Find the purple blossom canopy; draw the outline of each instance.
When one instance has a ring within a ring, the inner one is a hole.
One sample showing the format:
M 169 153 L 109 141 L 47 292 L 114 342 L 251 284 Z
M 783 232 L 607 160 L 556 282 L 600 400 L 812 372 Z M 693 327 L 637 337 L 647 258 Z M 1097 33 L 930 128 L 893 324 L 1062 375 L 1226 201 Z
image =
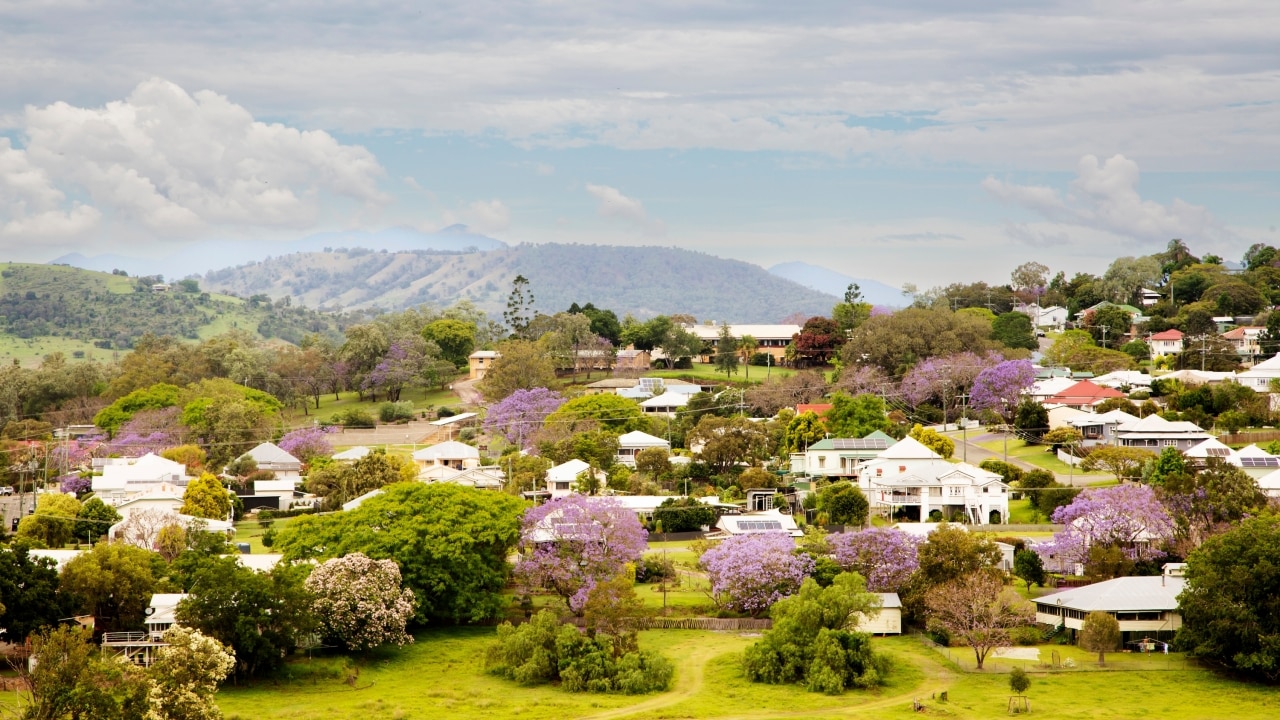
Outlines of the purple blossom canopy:
M 919 568 L 918 551 L 921 539 L 893 528 L 871 528 L 858 532 L 839 533 L 828 536 L 827 540 L 834 558 L 844 570 L 857 572 L 866 578 L 869 592 L 897 592 L 906 586 L 912 575 Z
M 597 583 L 617 576 L 627 564 L 639 561 L 647 548 L 647 534 L 634 513 L 610 497 L 584 496 L 575 494 L 553 500 L 527 510 L 522 520 L 522 543 L 525 549 L 523 558 L 516 565 L 515 576 L 527 588 L 544 588 L 557 592 L 575 613 L 581 611 L 588 592 Z
M 1125 484 L 1120 486 L 1084 489 L 1071 504 L 1054 510 L 1052 521 L 1066 526 L 1064 530 L 1055 534 L 1051 542 L 1038 545 L 1035 549 L 1043 555 L 1053 556 L 1061 561 L 1082 564 L 1087 560 L 1090 547 L 1097 545 L 1119 547 L 1133 560 L 1149 560 L 1164 556 L 1162 545 L 1174 536 L 1174 522 L 1150 486 L 1135 484 Z
M 707 571 L 713 596 L 722 605 L 734 610 L 759 616 L 778 600 L 795 593 L 803 581 L 813 571 L 814 561 L 807 555 L 797 554 L 794 541 L 787 533 L 767 532 L 730 537 L 702 555 L 701 565 Z
M 546 417 L 559 408 L 567 400 L 560 394 L 546 388 L 539 387 L 528 389 L 520 389 L 503 399 L 489 406 L 483 425 L 484 431 L 501 435 L 510 443 L 525 448 L 529 447 L 536 430 L 541 427 Z
M 332 455 L 334 450 L 327 436 L 338 431 L 338 427 L 304 427 L 285 434 L 276 445 L 283 450 L 305 462 L 309 462 L 316 457 L 327 457 Z
M 947 356 L 926 358 L 915 365 L 904 376 L 901 383 L 901 390 L 906 400 L 913 406 L 919 405 L 931 399 L 953 403 L 958 395 L 971 386 L 981 372 L 1002 362 L 1004 358 L 999 353 L 991 352 L 981 355 L 966 351 Z
M 1036 372 L 1032 363 L 1028 359 L 1005 361 L 984 370 L 974 380 L 970 397 L 970 404 L 977 409 L 990 409 L 1007 418 L 1022 399 L 1024 392 L 1035 383 Z

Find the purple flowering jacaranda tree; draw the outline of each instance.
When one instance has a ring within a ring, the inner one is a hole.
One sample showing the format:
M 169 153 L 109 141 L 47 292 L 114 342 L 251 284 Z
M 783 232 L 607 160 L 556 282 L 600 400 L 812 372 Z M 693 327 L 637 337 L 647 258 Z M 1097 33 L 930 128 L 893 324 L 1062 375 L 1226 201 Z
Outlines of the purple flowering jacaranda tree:
M 977 409 L 989 409 L 995 411 L 1008 421 L 1023 397 L 1023 393 L 1035 382 L 1036 372 L 1032 363 L 1028 359 L 1005 361 L 982 371 L 973 382 L 970 398 L 970 404 Z
M 526 511 L 522 521 L 521 535 L 523 554 L 515 569 L 516 577 L 526 589 L 543 588 L 559 594 L 576 614 L 581 612 L 591 588 L 597 583 L 617 576 L 627 564 L 639 561 L 647 548 L 647 532 L 641 525 L 635 513 L 612 498 L 574 494 L 550 501 Z
M 1035 546 L 1038 552 L 1069 563 L 1084 564 L 1088 559 L 1090 548 L 1094 546 L 1111 546 L 1121 548 L 1130 559 L 1142 561 L 1164 556 L 1162 546 L 1174 536 L 1174 521 L 1149 485 L 1127 484 L 1113 487 L 1085 489 L 1073 502 L 1054 511 L 1052 521 L 1066 526 L 1064 530 L 1055 534 L 1053 541 Z
M 312 426 L 296 429 L 284 435 L 277 444 L 282 450 L 309 464 L 314 457 L 328 457 L 332 455 L 334 450 L 328 438 L 330 434 L 338 431 L 338 427 L 316 427 Z
M 541 427 L 546 417 L 563 405 L 566 400 L 561 394 L 543 387 L 516 390 L 505 398 L 489 406 L 482 428 L 487 432 L 500 435 L 510 443 L 522 448 L 530 447 L 536 430 Z
M 730 537 L 702 555 L 701 565 L 708 575 L 713 598 L 723 607 L 757 616 L 761 615 L 777 600 L 795 593 L 803 581 L 813 571 L 814 561 L 810 556 L 796 553 L 794 540 L 787 533 L 767 532 Z
M 871 528 L 860 532 L 838 533 L 827 536 L 827 541 L 833 557 L 844 570 L 856 572 L 866 578 L 868 590 L 874 592 L 897 592 L 905 588 L 912 575 L 919 568 L 918 551 L 921 540 L 917 537 L 893 528 Z

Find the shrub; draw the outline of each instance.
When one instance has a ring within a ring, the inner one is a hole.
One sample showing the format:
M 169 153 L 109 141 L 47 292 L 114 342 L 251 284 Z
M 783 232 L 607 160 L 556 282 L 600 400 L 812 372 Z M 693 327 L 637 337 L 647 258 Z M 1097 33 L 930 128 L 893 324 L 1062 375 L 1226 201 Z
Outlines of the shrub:
M 414 414 L 414 408 L 412 402 L 404 401 L 399 402 L 385 402 L 380 404 L 378 410 L 379 416 L 379 420 L 385 423 L 390 423 L 413 420 Z
M 1024 626 L 1015 628 L 1010 631 L 1010 637 L 1012 644 L 1020 646 L 1035 646 L 1042 642 L 1041 632 L 1035 626 Z
M 570 625 L 560 625 L 554 613 L 544 609 L 519 628 L 504 622 L 498 629 L 498 641 L 487 650 L 484 663 L 486 671 L 525 685 L 544 684 L 560 680 L 562 689 L 573 692 L 640 694 L 664 690 L 669 686 L 675 668 L 665 657 L 650 651 L 615 652 L 614 642 L 606 636 L 589 637 Z
M 372 428 L 376 427 L 376 420 L 371 414 L 363 410 L 356 408 L 350 408 L 333 416 L 332 422 L 348 428 Z

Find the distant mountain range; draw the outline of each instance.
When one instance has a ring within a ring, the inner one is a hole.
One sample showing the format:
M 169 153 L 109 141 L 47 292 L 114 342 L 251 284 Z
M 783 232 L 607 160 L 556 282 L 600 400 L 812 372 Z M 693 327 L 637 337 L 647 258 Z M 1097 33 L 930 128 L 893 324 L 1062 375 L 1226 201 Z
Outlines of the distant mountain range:
M 854 283 L 858 284 L 865 301 L 875 305 L 881 305 L 891 307 L 900 307 L 910 304 L 909 299 L 898 289 L 872 279 L 856 278 L 822 267 L 808 263 L 795 261 L 775 265 L 767 270 L 773 274 L 789 280 L 805 287 L 842 298 L 849 284 Z
M 162 275 L 167 279 L 174 280 L 230 266 L 263 260 L 266 256 L 304 252 L 320 252 L 328 248 L 364 248 L 397 252 L 428 251 L 459 252 L 489 251 L 508 247 L 503 241 L 471 232 L 465 225 L 453 225 L 434 232 L 425 232 L 405 227 L 394 227 L 376 231 L 346 231 L 318 233 L 295 241 L 283 243 L 265 243 L 260 241 L 228 240 L 207 241 L 186 246 L 167 256 L 139 258 L 113 254 L 90 256 L 74 253 L 57 258 L 50 263 L 106 272 L 120 269 L 137 276 Z
M 296 253 L 207 273 L 201 281 L 202 288 L 245 296 L 264 294 L 273 298 L 289 296 L 311 308 L 394 310 L 424 303 L 445 306 L 464 298 L 496 318 L 501 315 L 514 278 L 521 274 L 529 280 L 536 311 L 551 313 L 565 310 L 574 303 L 587 303 L 644 318 L 659 314 L 686 313 L 704 321 L 740 323 L 775 323 L 796 312 L 805 316 L 828 315 L 837 298 L 774 275 L 755 265 L 675 248 L 542 244 L 466 253 L 392 252 L 332 248 L 329 252 Z

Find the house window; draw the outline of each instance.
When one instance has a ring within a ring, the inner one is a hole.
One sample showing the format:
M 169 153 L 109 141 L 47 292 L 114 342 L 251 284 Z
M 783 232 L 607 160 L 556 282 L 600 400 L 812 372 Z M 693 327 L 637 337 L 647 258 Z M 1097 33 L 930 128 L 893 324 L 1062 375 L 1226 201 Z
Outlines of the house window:
M 949 495 L 953 497 L 958 497 L 964 495 L 964 488 L 957 486 L 953 486 L 949 488 Z
M 983 487 L 983 493 L 989 493 L 989 487 Z
M 941 497 L 942 493 L 940 487 L 933 487 L 929 489 L 929 496 L 934 497 Z
M 818 456 L 818 466 L 821 470 L 821 468 L 825 468 L 825 456 Z

